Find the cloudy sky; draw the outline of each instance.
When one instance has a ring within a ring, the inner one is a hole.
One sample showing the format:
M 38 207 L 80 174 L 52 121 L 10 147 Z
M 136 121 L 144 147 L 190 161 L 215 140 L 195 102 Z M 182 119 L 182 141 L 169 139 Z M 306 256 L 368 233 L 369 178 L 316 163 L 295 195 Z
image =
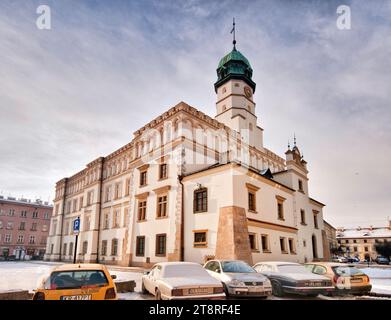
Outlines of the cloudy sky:
M 6 0 L 1 0 L 0 8 L 0 194 L 53 199 L 55 182 L 80 170 L 91 160 L 111 152 L 130 141 L 135 130 L 182 100 L 214 117 L 216 99 L 213 87 L 218 60 L 231 49 L 231 17 L 236 16 L 238 48 L 251 62 L 257 87 L 255 98 L 257 105 L 256 113 L 264 130 L 264 145 L 283 157 L 289 139 L 296 133 L 298 143 L 308 163 L 311 196 L 325 203 L 324 217 L 336 226 L 363 225 L 367 224 L 382 225 L 391 214 L 391 22 L 391 1 L 239 1 L 235 0 L 203 1 L 172 1 Z M 337 7 L 342 4 L 350 5 L 353 24 L 351 30 L 340 30 L 336 27 Z M 50 5 L 52 15 L 52 30 L 38 30 L 36 8 L 42 4 Z

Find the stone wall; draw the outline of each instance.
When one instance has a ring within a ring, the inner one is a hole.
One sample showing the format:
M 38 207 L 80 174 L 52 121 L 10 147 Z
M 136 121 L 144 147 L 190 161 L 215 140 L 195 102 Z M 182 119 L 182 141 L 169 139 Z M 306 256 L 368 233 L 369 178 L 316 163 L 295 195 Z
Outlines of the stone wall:
M 220 208 L 216 250 L 215 259 L 232 259 L 243 260 L 252 265 L 252 258 L 249 238 L 246 213 L 244 208 L 233 206 Z

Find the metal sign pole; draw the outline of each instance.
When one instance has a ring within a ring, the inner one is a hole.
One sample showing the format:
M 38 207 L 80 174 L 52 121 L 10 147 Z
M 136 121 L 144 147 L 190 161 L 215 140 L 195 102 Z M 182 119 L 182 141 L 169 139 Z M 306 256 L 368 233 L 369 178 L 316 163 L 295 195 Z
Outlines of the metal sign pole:
M 76 263 L 77 253 L 78 238 L 78 234 L 76 234 L 75 243 L 74 258 L 73 262 L 74 264 Z
M 80 217 L 78 217 L 73 223 L 73 230 L 76 235 L 75 238 L 75 242 L 74 257 L 73 262 L 75 265 L 77 258 L 77 253 L 78 237 L 80 229 Z

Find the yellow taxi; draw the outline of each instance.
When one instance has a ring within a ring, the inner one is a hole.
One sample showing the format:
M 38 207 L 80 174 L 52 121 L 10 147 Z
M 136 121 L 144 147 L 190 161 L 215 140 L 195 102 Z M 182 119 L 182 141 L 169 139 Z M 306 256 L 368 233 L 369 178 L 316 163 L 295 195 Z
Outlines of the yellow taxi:
M 48 277 L 44 279 L 38 289 L 34 291 L 33 300 L 117 300 L 117 293 L 115 285 L 113 280 L 117 277 L 110 275 L 107 269 L 104 265 L 96 264 L 65 264 L 53 269 Z
M 304 265 L 313 273 L 325 276 L 332 280 L 333 284 L 335 288 L 335 293 L 344 294 L 342 293 L 357 294 L 367 294 L 371 291 L 372 285 L 370 284 L 370 280 L 368 276 L 358 268 L 354 266 L 342 263 L 324 262 L 311 262 Z

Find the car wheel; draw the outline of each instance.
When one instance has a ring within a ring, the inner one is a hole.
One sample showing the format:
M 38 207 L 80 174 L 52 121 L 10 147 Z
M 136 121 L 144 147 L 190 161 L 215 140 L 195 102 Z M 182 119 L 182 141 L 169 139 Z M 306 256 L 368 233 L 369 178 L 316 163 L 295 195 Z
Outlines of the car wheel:
M 143 294 L 148 294 L 148 292 L 146 288 L 145 287 L 144 283 L 142 281 L 142 286 L 141 290 Z
M 161 293 L 159 289 L 156 289 L 155 296 L 155 300 L 162 300 Z
M 272 281 L 272 292 L 274 296 L 281 297 L 284 295 L 282 287 L 280 283 L 276 281 Z

